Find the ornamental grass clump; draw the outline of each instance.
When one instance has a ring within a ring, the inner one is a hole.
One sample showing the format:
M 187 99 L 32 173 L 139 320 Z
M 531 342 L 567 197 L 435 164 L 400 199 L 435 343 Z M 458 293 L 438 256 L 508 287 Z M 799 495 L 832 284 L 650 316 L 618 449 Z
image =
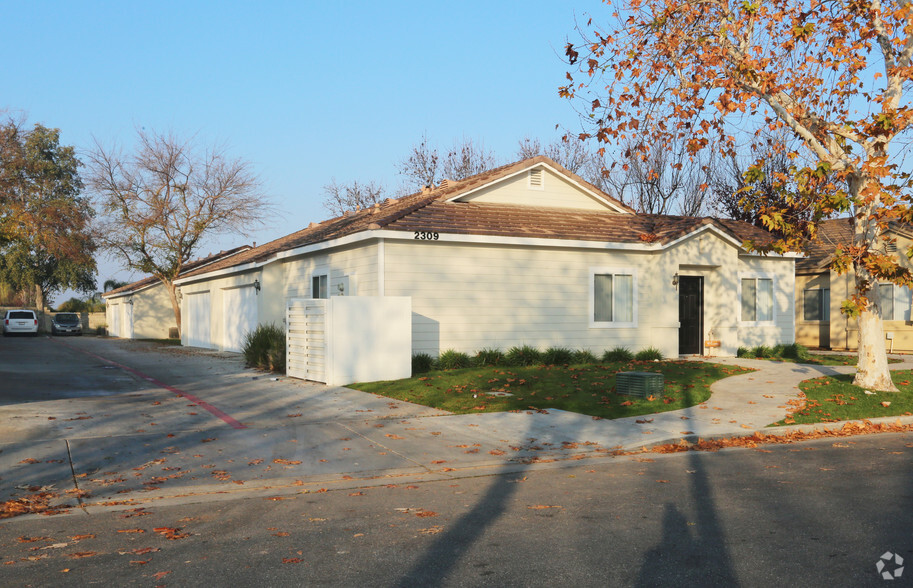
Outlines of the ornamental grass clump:
M 598 362 L 597 357 L 590 351 L 586 349 L 582 349 L 573 352 L 573 364 L 594 364 Z
M 662 360 L 663 358 L 662 352 L 656 348 L 651 346 L 640 351 L 635 354 L 634 359 L 640 361 L 649 361 Z
M 502 365 L 505 361 L 504 353 L 500 349 L 494 348 L 483 348 L 477 352 L 474 358 L 474 365 L 479 367 L 494 366 Z
M 274 323 L 258 325 L 256 329 L 245 334 L 242 353 L 248 367 L 253 367 L 278 372 L 285 372 L 286 342 L 284 330 Z
M 542 362 L 547 365 L 566 365 L 572 363 L 574 356 L 574 352 L 567 348 L 559 347 L 550 347 L 541 355 Z
M 434 359 L 430 354 L 421 352 L 413 355 L 412 358 L 412 375 L 425 373 L 431 370 L 434 364 Z
M 626 362 L 634 359 L 634 354 L 627 347 L 617 346 L 615 348 L 605 351 L 602 357 L 602 361 L 607 363 L 612 362 Z
M 513 366 L 528 366 L 541 363 L 541 352 L 536 348 L 528 345 L 524 345 L 520 347 L 515 346 L 510 348 L 507 352 L 505 358 L 508 365 Z
M 470 367 L 472 365 L 472 361 L 468 354 L 450 349 L 443 352 L 439 357 L 436 363 L 437 368 L 443 370 L 450 370 Z

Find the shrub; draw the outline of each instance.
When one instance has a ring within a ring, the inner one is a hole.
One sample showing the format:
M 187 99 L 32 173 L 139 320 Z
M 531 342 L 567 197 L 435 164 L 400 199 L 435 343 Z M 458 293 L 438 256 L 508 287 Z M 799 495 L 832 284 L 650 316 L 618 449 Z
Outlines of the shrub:
M 618 346 L 610 350 L 605 351 L 602 357 L 602 362 L 626 362 L 634 359 L 634 355 L 627 347 Z
M 761 358 L 769 358 L 773 356 L 772 349 L 764 345 L 760 345 L 752 348 L 751 352 L 754 357 Z
M 585 349 L 581 349 L 573 352 L 573 363 L 578 364 L 594 364 L 598 361 L 595 355 L 590 351 Z
M 641 350 L 636 353 L 634 358 L 639 361 L 643 361 L 662 360 L 663 358 L 662 352 L 654 347 L 652 346 Z
M 511 347 L 507 352 L 505 358 L 508 365 L 517 366 L 527 366 L 536 364 L 541 362 L 541 353 L 537 348 L 527 345 L 520 347 Z
M 740 346 L 737 350 L 736 357 L 743 358 L 753 358 L 755 357 L 751 349 L 744 347 Z
M 242 351 L 247 366 L 281 372 L 285 370 L 286 337 L 284 330 L 275 324 L 260 324 L 256 329 L 245 335 Z
M 550 347 L 540 356 L 544 364 L 551 365 L 564 365 L 569 364 L 573 361 L 574 354 L 570 349 L 561 347 Z
M 460 352 L 451 349 L 442 352 L 437 361 L 437 368 L 444 370 L 449 370 L 453 369 L 466 368 L 471 366 L 472 362 L 470 358 L 466 353 Z
M 504 354 L 500 349 L 494 348 L 483 348 L 474 356 L 474 364 L 481 367 L 488 366 L 497 366 L 503 364 L 505 360 Z
M 426 353 L 417 353 L 412 356 L 412 374 L 426 373 L 432 369 L 434 361 L 431 355 Z
M 810 355 L 807 348 L 797 343 L 792 343 L 790 344 L 782 344 L 777 346 L 781 348 L 778 354 L 780 357 L 797 360 L 809 359 Z

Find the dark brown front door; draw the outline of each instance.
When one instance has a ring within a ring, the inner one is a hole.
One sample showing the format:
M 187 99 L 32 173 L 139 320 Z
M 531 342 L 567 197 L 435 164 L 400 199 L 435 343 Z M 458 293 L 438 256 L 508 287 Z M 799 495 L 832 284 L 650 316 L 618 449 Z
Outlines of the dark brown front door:
M 698 276 L 680 276 L 679 281 L 679 320 L 680 324 L 679 339 L 679 354 L 684 355 L 702 355 L 702 347 L 703 283 L 703 278 Z

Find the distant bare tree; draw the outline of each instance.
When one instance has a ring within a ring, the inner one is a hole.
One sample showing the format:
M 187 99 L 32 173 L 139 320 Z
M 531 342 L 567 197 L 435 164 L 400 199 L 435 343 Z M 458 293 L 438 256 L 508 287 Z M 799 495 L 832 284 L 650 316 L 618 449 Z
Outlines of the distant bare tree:
M 333 215 L 342 216 L 347 211 L 370 207 L 386 198 L 384 188 L 375 182 L 361 183 L 354 181 L 350 184 L 339 184 L 334 177 L 329 184 L 323 186 L 323 191 L 326 196 L 323 204 Z
M 486 150 L 483 144 L 476 145 L 473 140 L 464 138 L 461 142 L 455 142 L 453 147 L 448 152 L 443 165 L 443 179 L 460 180 L 482 173 L 497 166 L 497 159 L 493 152 Z
M 711 179 L 711 206 L 715 212 L 725 217 L 745 221 L 767 229 L 761 218 L 773 208 L 787 213 L 795 223 L 808 222 L 812 217 L 812 208 L 802 206 L 799 195 L 802 191 L 794 179 L 801 164 L 788 155 L 789 149 L 776 148 L 777 142 L 773 141 L 769 144 L 761 147 L 753 146 L 751 155 L 732 155 L 714 170 Z M 746 180 L 746 172 L 755 165 L 761 173 L 748 174 L 752 181 Z
M 406 179 L 405 192 L 414 191 L 428 185 L 434 185 L 439 179 L 438 175 L 439 171 L 440 157 L 436 148 L 430 145 L 427 135 L 423 134 L 421 142 L 411 148 L 409 155 L 397 165 L 397 172 Z
M 686 216 L 698 216 L 703 214 L 708 193 L 713 163 L 706 155 L 703 160 L 688 155 L 684 141 L 670 147 L 655 146 L 648 150 L 633 147 L 626 149 L 622 156 L 604 171 L 605 183 L 615 197 L 642 213 L 653 214 L 674 214 Z
M 89 155 L 89 185 L 97 195 L 101 218 L 99 238 L 102 245 L 121 259 L 126 267 L 155 276 L 163 283 L 171 300 L 177 326 L 181 330 L 181 312 L 174 283 L 186 263 L 195 257 L 204 238 L 214 234 L 230 232 L 248 234 L 263 223 L 272 211 L 271 205 L 261 191 L 260 182 L 246 161 L 230 158 L 221 147 L 198 148 L 193 141 L 179 139 L 172 135 L 141 130 L 137 132 L 138 145 L 134 152 L 126 154 L 118 148 L 105 148 L 96 140 L 94 149 Z
M 477 145 L 473 140 L 465 138 L 461 141 L 455 141 L 453 146 L 443 157 L 436 147 L 430 144 L 427 136 L 423 136 L 421 142 L 413 146 L 409 155 L 397 165 L 398 173 L 406 179 L 406 191 L 416 191 L 427 185 L 437 185 L 442 179 L 459 180 L 481 173 L 497 166 L 497 159 L 491 151 L 486 150 L 481 143 Z
M 517 152 L 518 158 L 525 159 L 541 155 L 546 155 L 570 171 L 577 174 L 600 190 L 608 192 L 609 188 L 606 182 L 605 168 L 602 156 L 597 152 L 590 151 L 587 147 L 587 143 L 575 135 L 568 133 L 563 137 L 554 141 L 543 148 L 539 139 L 527 137 L 521 140 Z

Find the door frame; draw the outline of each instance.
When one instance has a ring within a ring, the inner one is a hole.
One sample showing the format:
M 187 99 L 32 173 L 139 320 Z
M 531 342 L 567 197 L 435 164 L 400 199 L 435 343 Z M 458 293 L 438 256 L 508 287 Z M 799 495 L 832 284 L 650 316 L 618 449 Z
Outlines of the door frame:
M 704 356 L 704 349 L 702 343 L 703 335 L 704 313 L 704 275 L 680 275 L 678 287 L 679 309 L 679 354 L 694 355 Z M 698 290 L 699 298 L 699 315 L 696 328 L 697 332 L 697 351 L 682 351 L 682 335 L 684 331 L 684 327 L 681 320 L 681 298 L 684 287 L 684 282 L 687 281 L 697 281 L 699 286 Z

